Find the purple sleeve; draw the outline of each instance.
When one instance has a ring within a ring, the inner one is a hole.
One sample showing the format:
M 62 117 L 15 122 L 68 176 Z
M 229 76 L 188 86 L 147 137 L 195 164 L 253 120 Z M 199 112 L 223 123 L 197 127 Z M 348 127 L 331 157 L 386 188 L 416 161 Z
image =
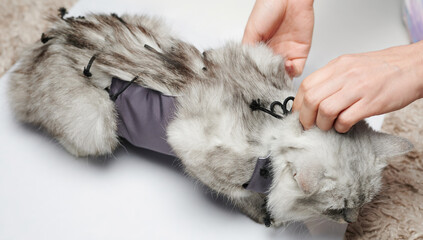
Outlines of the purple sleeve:
M 175 111 L 175 97 L 166 96 L 159 92 L 151 89 L 145 88 L 136 84 L 121 80 L 117 78 L 113 78 L 110 88 L 110 96 L 118 94 L 115 103 L 118 115 L 118 135 L 137 147 L 144 148 L 165 154 L 175 156 L 167 142 L 166 127 L 173 116 Z

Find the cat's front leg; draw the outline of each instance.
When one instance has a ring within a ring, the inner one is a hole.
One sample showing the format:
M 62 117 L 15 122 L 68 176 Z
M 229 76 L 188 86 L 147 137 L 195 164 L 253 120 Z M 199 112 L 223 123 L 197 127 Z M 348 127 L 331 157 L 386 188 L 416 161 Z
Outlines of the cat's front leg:
M 267 226 L 270 226 L 272 221 L 270 216 L 267 210 L 266 201 L 266 197 L 264 194 L 256 193 L 252 193 L 252 194 L 246 197 L 238 198 L 239 199 L 234 199 L 235 204 L 239 209 L 239 210 L 245 214 L 253 220 L 258 223 L 263 224 Z
M 267 208 L 267 199 L 266 201 L 267 195 L 258 193 L 254 193 L 249 196 L 241 198 L 234 199 L 235 204 L 239 209 L 239 210 L 245 214 L 253 220 L 258 223 L 266 225 L 268 227 L 272 226 L 273 227 L 277 227 L 284 226 L 285 222 L 278 221 L 274 219 L 270 213 Z

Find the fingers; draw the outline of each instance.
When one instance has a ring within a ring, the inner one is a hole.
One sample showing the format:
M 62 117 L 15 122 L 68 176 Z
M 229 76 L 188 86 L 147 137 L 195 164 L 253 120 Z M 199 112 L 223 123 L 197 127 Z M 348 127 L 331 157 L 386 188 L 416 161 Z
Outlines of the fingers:
M 288 74 L 291 78 L 297 77 L 301 75 L 305 65 L 306 59 L 307 58 L 300 58 L 302 59 L 287 60 L 285 63 L 285 69 Z
M 254 26 L 254 22 L 256 19 L 256 11 L 259 11 L 257 10 L 256 9 L 258 4 L 257 0 L 254 5 L 251 13 L 248 19 L 247 24 L 244 30 L 244 33 L 242 41 L 243 44 L 248 44 L 252 45 L 260 41 L 262 37 L 259 35 L 255 27 Z
M 253 45 L 263 40 L 263 37 L 259 34 L 254 26 L 253 21 L 254 20 L 249 20 L 246 27 L 244 31 L 243 40 L 242 38 L 242 43 L 245 44 Z
M 354 125 L 360 120 L 370 116 L 374 114 L 364 110 L 368 107 L 364 100 L 360 100 L 352 105 L 344 111 L 340 113 L 338 117 L 335 122 L 334 127 L 336 131 L 340 133 L 344 133 L 346 132 Z
M 316 71 L 309 76 L 303 80 L 297 93 L 294 102 L 293 107 L 293 111 L 301 111 L 302 105 L 303 105 L 304 97 L 307 92 L 307 94 L 311 93 L 311 89 L 318 85 L 319 84 L 326 81 L 331 78 L 332 74 L 332 70 L 326 67 L 325 67 Z
M 267 1 L 257 0 L 254 6 L 247 23 L 242 41 L 245 44 L 254 44 L 261 41 L 269 39 L 275 32 L 281 23 L 283 16 L 285 8 L 285 1 Z
M 336 92 L 332 95 L 323 100 L 319 105 L 316 120 L 316 125 L 321 129 L 325 131 L 330 130 L 333 126 L 335 121 L 342 112 L 350 107 L 358 101 L 361 98 L 353 93 L 349 94 L 346 92 L 348 90 L 344 88 Z M 342 118 L 338 124 L 341 124 L 340 129 L 345 130 L 343 129 L 349 130 L 350 126 L 343 124 L 344 119 Z
M 355 123 L 366 117 L 376 114 L 373 107 L 365 106 L 363 98 L 363 90 L 358 85 L 356 81 L 352 81 L 349 85 L 350 78 L 342 75 L 339 76 L 332 74 L 330 68 L 326 67 L 317 71 L 304 80 L 301 85 L 293 104 L 293 111 L 300 111 L 300 121 L 306 131 L 316 125 L 321 129 L 326 131 L 334 127 L 336 131 L 343 133 L 347 132 Z
M 327 105 L 331 104 L 329 100 L 329 104 L 322 105 L 323 101 L 329 98 L 334 94 L 340 90 L 341 85 L 339 80 L 336 79 L 331 81 L 315 86 L 305 93 L 300 113 L 300 121 L 305 129 L 310 129 L 315 123 L 320 111 L 321 111 L 323 106 L 324 107 L 327 112 L 326 107 Z M 332 122 L 336 117 L 330 116 L 334 113 L 328 112 L 333 110 L 331 108 L 327 113 L 320 113 L 320 119 L 324 122 L 320 121 L 321 125 L 325 126 L 330 125 L 328 129 L 332 126 Z M 322 119 L 322 116 L 326 117 Z
M 396 110 L 407 105 L 419 97 L 421 93 L 414 93 L 419 81 L 415 72 L 409 70 L 410 63 L 407 58 L 411 53 L 405 48 L 393 48 L 374 52 L 342 56 L 332 61 L 327 65 L 306 78 L 301 85 L 293 104 L 293 111 L 299 111 L 300 121 L 306 129 L 312 128 L 314 121 L 321 130 L 329 130 L 333 126 L 337 132 L 346 133 L 354 124 L 367 117 Z
M 361 99 L 360 91 L 356 91 L 354 86 L 349 87 L 349 78 L 342 74 L 335 74 L 330 64 L 312 74 L 307 78 L 302 83 L 295 99 L 293 107 L 293 111 L 300 111 L 300 121 L 306 131 L 316 124 L 320 129 L 325 130 L 331 129 L 339 114 Z M 344 127 L 350 129 L 347 125 Z
M 337 91 L 339 85 L 330 87 L 312 90 L 316 92 L 315 95 L 305 95 L 303 104 L 300 109 L 300 121 L 304 128 L 304 129 L 308 130 L 316 124 L 321 130 L 327 131 L 334 127 L 336 131 L 343 133 L 347 132 L 352 126 L 360 120 L 363 119 L 369 115 L 359 95 L 356 95 L 351 93 L 347 93 L 345 88 Z

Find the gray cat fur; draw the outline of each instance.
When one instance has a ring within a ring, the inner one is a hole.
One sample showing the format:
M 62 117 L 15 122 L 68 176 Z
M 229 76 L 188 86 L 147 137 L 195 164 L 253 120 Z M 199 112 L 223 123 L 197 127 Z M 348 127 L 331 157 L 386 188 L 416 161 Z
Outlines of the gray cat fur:
M 295 113 L 280 120 L 259 111 L 251 111 L 249 105 L 253 99 L 260 99 L 264 106 L 275 100 L 281 101 L 294 93 L 290 79 L 284 71 L 283 58 L 275 55 L 265 45 L 245 46 L 235 43 L 229 43 L 218 49 L 211 49 L 201 53 L 193 46 L 173 37 L 170 31 L 159 19 L 143 16 L 125 15 L 121 16 L 92 14 L 81 18 L 51 18 L 54 26 L 43 35 L 44 44 L 39 42 L 26 52 L 11 76 L 8 92 L 11 106 L 17 118 L 24 122 L 41 126 L 62 144 L 65 149 L 75 156 L 91 156 L 111 154 L 118 145 L 116 110 L 105 89 L 109 86 L 113 75 L 128 81 L 138 75 L 137 84 L 177 97 L 177 112 L 167 129 L 168 141 L 189 174 L 217 192 L 226 196 L 242 211 L 260 224 L 269 213 L 273 225 L 278 226 L 285 222 L 300 220 L 322 215 L 337 221 L 354 221 L 361 206 L 372 199 L 381 187 L 381 172 L 386 163 L 385 158 L 408 152 L 413 147 L 407 140 L 374 131 L 362 121 L 345 134 L 339 134 L 332 130 L 327 132 L 314 128 L 304 132 Z M 272 167 L 273 183 L 267 195 L 246 190 L 242 186 L 251 177 L 257 158 L 266 156 L 272 154 Z M 96 58 L 91 69 L 92 77 L 84 76 L 83 69 L 94 54 Z

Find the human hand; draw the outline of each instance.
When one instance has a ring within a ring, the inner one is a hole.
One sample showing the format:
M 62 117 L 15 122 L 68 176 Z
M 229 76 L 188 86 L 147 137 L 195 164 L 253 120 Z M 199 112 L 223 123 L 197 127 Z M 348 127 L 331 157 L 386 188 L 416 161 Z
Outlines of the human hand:
M 259 42 L 266 42 L 272 48 L 274 52 L 285 58 L 285 68 L 289 75 L 292 77 L 301 75 L 310 50 L 314 23 L 313 0 L 257 0 L 254 6 L 251 14 L 249 18 L 244 33 L 243 44 L 255 44 Z
M 357 122 L 367 117 L 397 110 L 409 104 L 415 100 L 423 97 L 423 58 L 421 54 L 423 50 L 423 41 L 415 44 L 391 48 L 379 51 L 359 54 L 344 55 L 332 61 L 324 67 L 315 72 L 303 80 L 293 104 L 293 111 L 300 111 L 300 121 L 305 129 L 310 129 L 315 123 L 321 130 L 328 130 L 334 127 L 337 131 L 342 133 L 346 132 Z

